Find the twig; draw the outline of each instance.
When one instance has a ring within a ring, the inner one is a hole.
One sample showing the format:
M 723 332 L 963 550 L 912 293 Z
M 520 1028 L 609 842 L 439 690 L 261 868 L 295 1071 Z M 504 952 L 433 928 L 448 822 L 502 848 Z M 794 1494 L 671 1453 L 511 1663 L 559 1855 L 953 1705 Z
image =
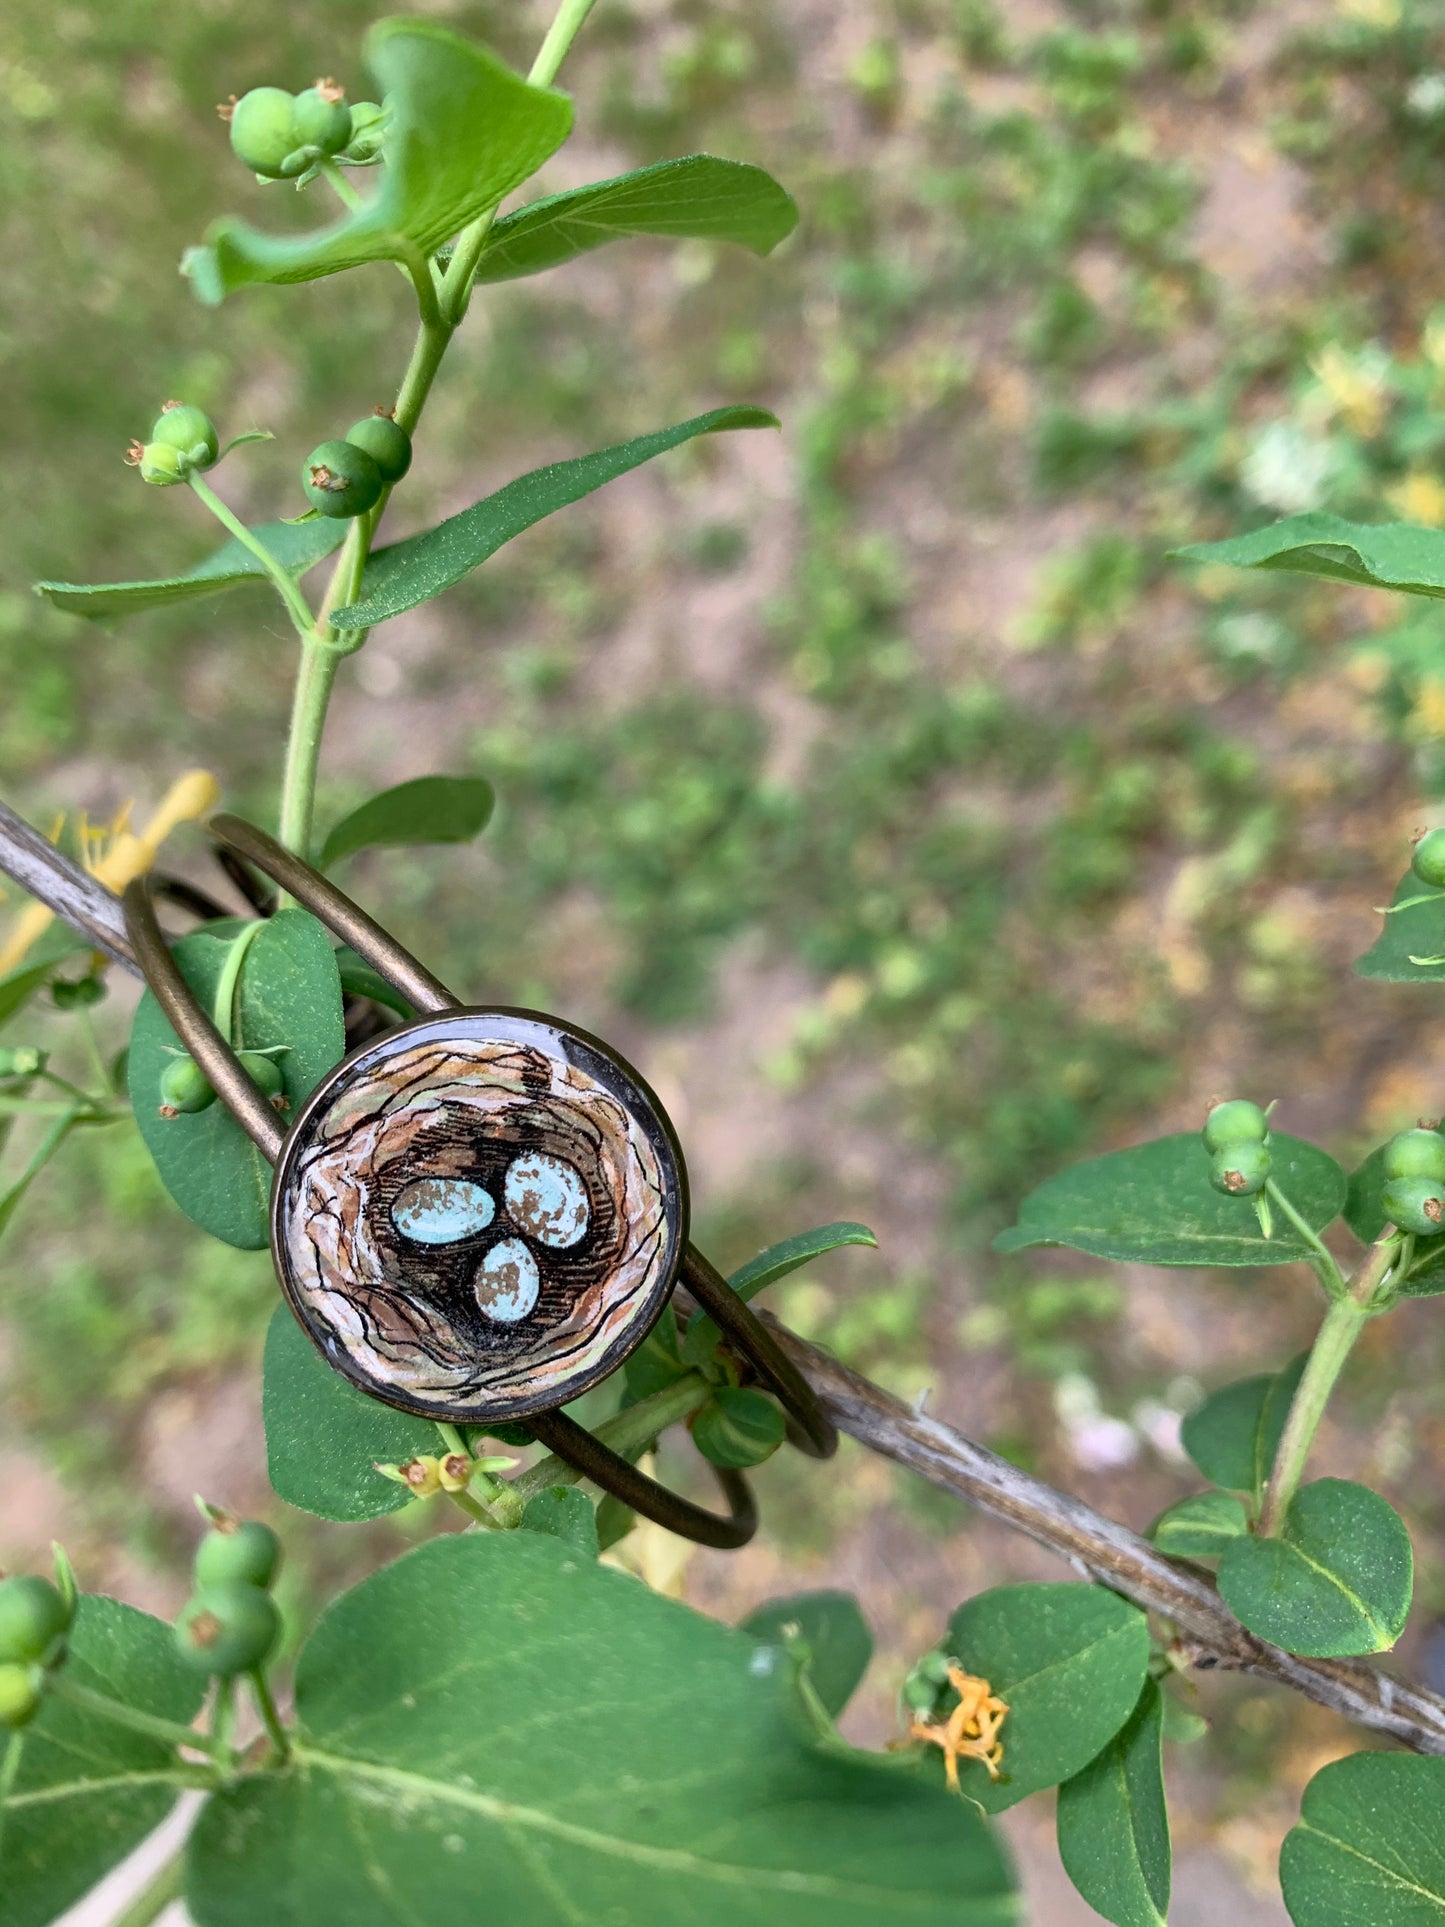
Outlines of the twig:
M 1445 1756 L 1445 1700 L 1406 1681 L 1393 1679 L 1371 1661 L 1302 1659 L 1285 1653 L 1250 1634 L 1225 1607 L 1208 1573 L 1188 1562 L 1167 1558 L 1136 1534 L 1040 1481 L 935 1419 L 926 1417 L 769 1319 L 776 1336 L 811 1384 L 838 1428 L 882 1456 L 892 1459 L 1012 1526 L 1096 1580 L 1172 1623 L 1182 1655 L 1194 1666 L 1249 1672 L 1286 1686 L 1369 1729 L 1392 1737 L 1419 1753 Z
M 1249 1634 L 1225 1607 L 1208 1573 L 1188 1562 L 1166 1558 L 1139 1536 L 1033 1477 L 935 1419 L 928 1418 L 769 1319 L 781 1343 L 813 1386 L 836 1425 L 872 1451 L 915 1470 L 932 1483 L 968 1500 L 1173 1626 L 1181 1655 L 1195 1666 L 1248 1672 L 1286 1686 L 1364 1727 L 1424 1754 L 1445 1756 L 1445 1700 L 1364 1660 L 1309 1660 L 1289 1655 Z M 132 971 L 117 899 L 0 803 L 0 868 Z

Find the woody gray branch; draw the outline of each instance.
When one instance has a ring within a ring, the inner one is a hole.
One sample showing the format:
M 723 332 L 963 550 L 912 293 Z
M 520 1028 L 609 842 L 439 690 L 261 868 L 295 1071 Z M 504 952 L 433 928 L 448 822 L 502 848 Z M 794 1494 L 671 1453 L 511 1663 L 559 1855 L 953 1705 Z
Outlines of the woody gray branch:
M 1181 1655 L 1193 1666 L 1249 1672 L 1285 1685 L 1362 1726 L 1391 1737 L 1419 1753 L 1445 1756 L 1445 1698 L 1390 1676 L 1371 1661 L 1304 1659 L 1283 1652 L 1250 1634 L 1228 1610 L 1207 1573 L 1188 1562 L 1168 1559 L 1134 1533 L 1040 1481 L 944 1424 L 911 1408 L 770 1319 L 770 1325 L 840 1431 L 1008 1524 L 1139 1606 L 1171 1623 Z
M 1248 1634 L 1225 1607 L 1207 1573 L 1185 1562 L 1167 1559 L 1135 1534 L 1030 1476 L 937 1420 L 926 1417 L 770 1320 L 783 1346 L 809 1380 L 837 1427 L 877 1453 L 912 1469 L 1032 1538 L 1088 1575 L 1171 1623 L 1182 1654 L 1192 1665 L 1250 1672 L 1291 1688 L 1370 1730 L 1392 1737 L 1417 1752 L 1445 1756 L 1445 1699 L 1389 1676 L 1368 1660 L 1300 1660 Z M 122 966 L 136 973 L 117 898 L 0 802 L 0 868 Z

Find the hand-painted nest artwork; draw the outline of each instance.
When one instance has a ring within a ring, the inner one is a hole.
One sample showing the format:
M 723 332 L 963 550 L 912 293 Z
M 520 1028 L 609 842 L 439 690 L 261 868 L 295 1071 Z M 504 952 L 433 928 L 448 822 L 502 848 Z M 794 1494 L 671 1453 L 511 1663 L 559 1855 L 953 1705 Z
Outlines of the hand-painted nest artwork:
M 441 1419 L 521 1418 L 571 1399 L 612 1370 L 643 1340 L 671 1291 L 687 1235 L 687 1197 L 681 1153 L 662 1112 L 635 1074 L 597 1042 L 529 1013 L 468 1011 L 420 1020 L 380 1038 L 331 1074 L 306 1103 L 283 1152 L 273 1192 L 273 1247 L 283 1287 L 307 1331 L 337 1369 L 363 1389 L 394 1405 Z

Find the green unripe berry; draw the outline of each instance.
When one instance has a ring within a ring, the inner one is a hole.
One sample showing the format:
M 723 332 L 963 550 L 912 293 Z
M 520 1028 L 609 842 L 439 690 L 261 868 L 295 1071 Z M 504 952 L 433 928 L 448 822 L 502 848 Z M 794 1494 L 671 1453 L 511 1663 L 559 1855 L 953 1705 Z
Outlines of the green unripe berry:
M 1426 833 L 1415 845 L 1411 867 L 1414 873 L 1420 880 L 1433 887 L 1445 889 L 1445 828 L 1437 828 Z
M 228 115 L 231 147 L 239 159 L 255 173 L 269 179 L 285 178 L 284 165 L 299 144 L 294 125 L 294 98 L 289 92 L 275 87 L 261 87 L 251 90 L 234 103 Z
M 273 1648 L 280 1630 L 280 1614 L 270 1594 L 257 1586 L 234 1580 L 204 1586 L 188 1601 L 177 1618 L 174 1629 L 176 1650 L 183 1661 L 200 1672 L 227 1677 L 259 1667 Z
M 356 423 L 347 431 L 346 441 L 370 454 L 376 463 L 384 484 L 391 485 L 402 479 L 408 471 L 412 457 L 411 436 L 387 413 L 377 409 L 372 415 Z
M 167 402 L 152 429 L 152 442 L 170 446 L 185 455 L 193 468 L 205 469 L 214 464 L 219 455 L 219 439 L 215 426 L 200 408 L 177 402 Z
M 348 144 L 352 133 L 352 113 L 344 98 L 344 90 L 332 79 L 319 79 L 312 87 L 298 94 L 292 104 L 292 122 L 296 146 L 315 148 L 320 155 L 333 156 Z
M 215 1101 L 216 1092 L 199 1066 L 188 1056 L 178 1056 L 170 1059 L 162 1073 L 159 1087 L 161 1116 L 172 1117 L 181 1113 L 192 1114 L 205 1110 Z
M 785 1421 L 779 1407 L 763 1393 L 752 1388 L 719 1387 L 691 1421 L 692 1437 L 702 1455 L 719 1468 L 738 1469 L 760 1464 L 776 1451 L 785 1438 Z
M 264 1589 L 270 1586 L 279 1564 L 282 1549 L 277 1535 L 263 1522 L 237 1519 L 228 1514 L 213 1515 L 213 1527 L 200 1542 L 194 1561 L 196 1587 L 203 1589 L 222 1584 L 237 1582 Z
M 351 135 L 339 158 L 356 165 L 369 165 L 380 157 L 383 144 L 385 127 L 388 116 L 385 107 L 373 102 L 356 102 L 351 105 Z
M 43 1660 L 53 1643 L 69 1629 L 70 1614 L 60 1593 L 49 1581 L 35 1575 L 18 1575 L 0 1583 L 0 1661 L 34 1663 Z
M 1445 1181 L 1445 1139 L 1437 1130 L 1421 1127 L 1398 1134 L 1384 1148 L 1382 1162 L 1385 1179 L 1423 1178 L 1437 1184 Z
M 184 482 L 191 471 L 192 464 L 182 451 L 164 442 L 152 442 L 144 445 L 133 443 L 126 459 L 133 466 L 138 467 L 142 480 L 157 486 L 169 486 Z
M 1207 1116 L 1202 1134 L 1205 1147 L 1213 1153 L 1243 1143 L 1263 1143 L 1269 1134 L 1269 1123 L 1264 1111 L 1257 1105 L 1247 1100 L 1231 1100 L 1213 1105 Z
M 1383 1208 L 1388 1219 L 1403 1231 L 1418 1236 L 1434 1236 L 1445 1230 L 1445 1183 L 1422 1176 L 1406 1176 L 1390 1180 L 1384 1187 L 1382 1198 Z
M 381 473 L 374 458 L 364 450 L 345 440 L 330 440 L 316 446 L 303 464 L 302 481 L 307 497 L 321 515 L 334 519 L 350 519 L 369 510 L 379 500 L 383 487 Z
M 264 1052 L 242 1051 L 238 1057 L 242 1067 L 260 1089 L 275 1110 L 282 1111 L 289 1108 L 289 1099 L 286 1094 L 283 1073 L 275 1058 Z
M 37 1666 L 15 1663 L 0 1663 L 0 1729 L 19 1730 L 33 1719 L 41 1704 L 44 1680 L 43 1672 Z
M 1263 1190 L 1271 1169 L 1271 1154 L 1265 1144 L 1245 1141 L 1229 1145 L 1215 1152 L 1211 1158 L 1210 1181 L 1215 1189 L 1227 1195 L 1241 1198 L 1255 1196 Z
M 48 1054 L 35 1047 L 0 1047 L 0 1079 L 32 1077 L 44 1069 Z

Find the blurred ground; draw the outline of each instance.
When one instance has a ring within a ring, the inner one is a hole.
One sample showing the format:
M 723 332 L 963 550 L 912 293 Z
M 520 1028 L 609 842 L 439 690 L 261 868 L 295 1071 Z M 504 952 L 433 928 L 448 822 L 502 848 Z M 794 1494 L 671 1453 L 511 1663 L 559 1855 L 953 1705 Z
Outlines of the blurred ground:
M 397 526 L 420 526 L 527 468 L 736 399 L 773 406 L 785 427 L 693 446 L 530 533 L 449 598 L 383 628 L 342 678 L 327 748 L 327 817 L 379 785 L 432 769 L 480 769 L 499 784 L 498 820 L 475 852 L 364 859 L 350 880 L 459 985 L 566 1012 L 628 1051 L 661 1091 L 687 1143 L 704 1241 L 724 1262 L 828 1218 L 862 1217 L 881 1239 L 779 1287 L 778 1311 L 865 1369 L 1137 1527 L 1191 1485 L 1174 1443 L 1179 1415 L 1206 1385 L 1285 1362 L 1314 1329 L 1313 1284 L 1289 1271 L 1216 1278 L 987 1251 L 1020 1194 L 1073 1155 L 1193 1124 L 1212 1093 L 1282 1096 L 1281 1120 L 1351 1161 L 1399 1124 L 1440 1110 L 1444 1052 L 1419 997 L 1352 977 L 1418 823 L 1443 818 L 1445 674 L 1432 618 L 1301 579 L 1183 573 L 1168 547 L 1307 507 L 1445 522 L 1445 329 L 1431 327 L 1445 183 L 1445 7 L 1388 0 L 1280 5 L 883 0 L 777 10 L 745 0 L 602 0 L 568 72 L 581 131 L 542 179 L 549 190 L 695 148 L 761 161 L 797 194 L 801 229 L 771 262 L 635 243 L 481 299 L 428 418 Z M 173 265 L 213 212 L 260 195 L 228 162 L 209 104 L 252 83 L 355 70 L 364 7 L 195 9 L 13 3 L 0 26 L 8 473 L 7 558 L 0 608 L 0 782 L 30 816 L 154 801 L 176 770 L 207 763 L 238 807 L 270 812 L 287 697 L 289 644 L 259 594 L 97 632 L 31 601 L 30 578 L 134 576 L 205 548 L 194 505 L 139 487 L 118 457 L 170 393 L 280 436 L 220 471 L 229 500 L 255 517 L 295 512 L 298 453 L 387 393 L 405 349 L 404 288 L 389 274 L 195 308 Z M 182 1596 L 193 1493 L 268 1508 L 255 1365 L 273 1288 L 265 1258 L 201 1245 L 167 1203 L 129 1129 L 72 1143 L 10 1227 L 0 1280 L 0 1562 L 25 1563 L 62 1536 L 91 1583 L 163 1611 Z M 881 1651 L 850 1730 L 881 1740 L 902 1669 L 970 1590 L 1053 1569 L 1026 1545 L 851 1450 L 834 1473 L 777 1460 L 760 1477 L 768 1533 L 741 1556 L 695 1555 L 677 1577 L 696 1604 L 733 1617 L 774 1591 L 850 1585 L 874 1620 Z M 1209 1682 L 1207 1741 L 1173 1755 L 1180 1924 L 1280 1922 L 1273 1861 L 1305 1781 L 1349 1736 L 1309 1708 Z M 1441 1315 L 1424 1301 L 1370 1328 L 1318 1464 L 1373 1480 L 1408 1516 L 1420 1561 L 1408 1663 L 1443 1610 Z M 435 1520 L 357 1532 L 287 1517 L 294 1615 Z M 1093 1918 L 1064 1887 L 1040 1801 L 1012 1820 L 1041 1923 Z M 445 4 L 438 14 L 524 58 L 542 15 Z M 29 1016 L 6 1040 L 67 1046 L 61 1018 Z M 108 1048 L 124 1041 L 121 987 L 97 1017 Z

